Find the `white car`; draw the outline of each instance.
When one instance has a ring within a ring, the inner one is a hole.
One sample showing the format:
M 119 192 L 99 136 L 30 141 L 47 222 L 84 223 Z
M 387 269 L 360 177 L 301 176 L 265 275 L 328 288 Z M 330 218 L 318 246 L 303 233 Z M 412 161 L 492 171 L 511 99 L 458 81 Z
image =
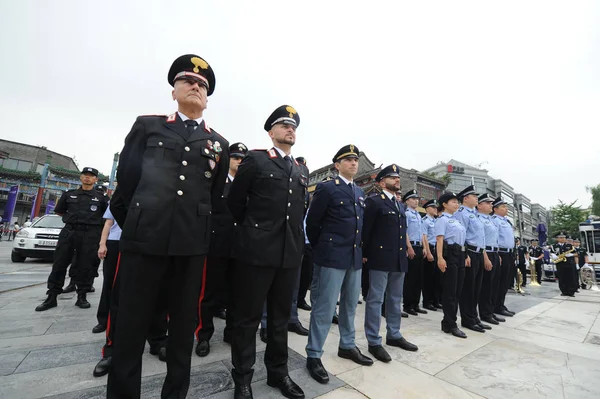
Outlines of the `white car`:
M 14 241 L 11 256 L 12 262 L 22 263 L 27 258 L 43 258 L 48 260 L 52 260 L 60 232 L 64 226 L 61 215 L 45 215 L 32 223 L 30 227 L 24 227 L 18 232 Z

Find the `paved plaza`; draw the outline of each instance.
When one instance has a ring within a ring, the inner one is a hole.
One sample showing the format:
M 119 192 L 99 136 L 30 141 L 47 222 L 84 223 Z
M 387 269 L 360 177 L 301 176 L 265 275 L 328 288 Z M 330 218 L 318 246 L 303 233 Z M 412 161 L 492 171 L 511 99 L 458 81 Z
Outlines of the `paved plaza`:
M 402 320 L 402 332 L 407 339 L 419 346 L 419 352 L 408 352 L 392 347 L 386 348 L 394 360 L 387 364 L 376 361 L 372 367 L 361 367 L 350 361 L 337 357 L 338 326 L 332 326 L 322 362 L 333 377 L 329 384 L 321 385 L 311 379 L 305 367 L 306 338 L 290 333 L 289 338 L 290 354 L 289 367 L 292 378 L 304 389 L 307 398 L 343 399 L 378 398 L 591 398 L 600 396 L 600 292 L 583 291 L 574 298 L 561 297 L 555 282 L 544 282 L 541 287 L 527 287 L 528 295 L 508 294 L 507 305 L 518 314 L 483 334 L 465 330 L 469 337 L 465 341 L 440 332 L 441 311 Z M 33 310 L 45 297 L 45 283 L 51 264 L 29 260 L 22 264 L 10 263 L 10 243 L 0 241 L 0 398 L 21 398 L 30 399 L 46 397 L 66 399 L 101 398 L 105 396 L 106 377 L 94 379 L 92 371 L 100 356 L 105 334 L 92 334 L 91 329 L 96 323 L 95 314 L 100 295 L 101 279 L 96 280 L 97 292 L 87 296 L 93 308 L 85 310 L 75 307 L 76 294 L 60 295 L 58 307 L 42 313 Z M 206 358 L 192 357 L 192 373 L 189 398 L 233 398 L 233 383 L 230 376 L 230 347 L 222 342 L 223 320 L 216 320 L 217 332 L 211 343 L 211 354 Z M 159 398 L 166 365 L 149 354 L 147 347 L 143 361 L 143 398 Z M 253 388 L 255 398 L 281 398 L 279 391 L 267 386 L 263 357 L 264 345 L 257 337 L 258 353 Z M 364 305 L 358 305 L 356 323 L 357 343 L 363 353 L 367 353 L 367 343 L 364 337 Z M 300 311 L 303 324 L 308 328 L 309 312 Z

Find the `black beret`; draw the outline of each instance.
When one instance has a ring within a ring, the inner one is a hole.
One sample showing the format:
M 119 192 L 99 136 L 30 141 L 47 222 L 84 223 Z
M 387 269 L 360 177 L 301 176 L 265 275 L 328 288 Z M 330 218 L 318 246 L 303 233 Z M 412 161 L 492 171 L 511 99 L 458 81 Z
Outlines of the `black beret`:
M 388 177 L 399 177 L 397 165 L 393 164 L 390 165 L 384 168 L 377 174 L 376 179 L 377 182 L 381 181 L 383 178 Z
M 354 145 L 352 143 L 341 148 L 336 154 L 333 158 L 333 163 L 338 162 L 342 159 L 347 158 L 354 158 L 358 159 L 359 157 L 359 152 L 358 148 Z
M 174 86 L 176 80 L 190 78 L 197 80 L 200 83 L 207 88 L 207 96 L 210 96 L 214 91 L 216 82 L 214 73 L 211 67 L 205 60 L 198 56 L 193 54 L 188 54 L 178 57 L 173 63 L 168 74 L 168 81 L 171 86 Z
M 293 125 L 294 127 L 298 127 L 300 123 L 299 113 L 290 105 L 282 105 L 275 110 L 269 117 L 264 124 L 264 129 L 269 132 L 273 126 L 278 123 Z
M 99 174 L 97 169 L 90 167 L 84 167 L 81 172 L 81 174 L 88 173 L 90 173 L 97 177 L 98 175 Z
M 231 145 L 230 145 L 229 149 L 230 157 L 239 157 L 243 158 L 247 155 L 248 149 L 243 143 L 239 142 Z

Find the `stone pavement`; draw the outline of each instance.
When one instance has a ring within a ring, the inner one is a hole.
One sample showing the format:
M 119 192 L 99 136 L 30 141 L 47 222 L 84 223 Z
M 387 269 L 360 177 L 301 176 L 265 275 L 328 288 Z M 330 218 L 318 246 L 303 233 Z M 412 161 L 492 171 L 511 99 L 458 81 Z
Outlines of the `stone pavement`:
M 555 283 L 544 283 L 541 287 L 527 288 L 533 294 L 526 296 L 509 294 L 506 304 L 518 314 L 484 334 L 468 331 L 468 340 L 455 338 L 440 331 L 441 311 L 402 320 L 404 337 L 419 346 L 419 352 L 408 352 L 392 347 L 387 348 L 394 360 L 388 364 L 377 362 L 371 367 L 362 367 L 336 356 L 338 335 L 337 326 L 333 326 L 326 345 L 323 363 L 333 377 L 329 384 L 322 385 L 312 381 L 305 368 L 305 353 L 306 337 L 289 334 L 290 358 L 289 367 L 292 378 L 304 389 L 307 398 L 492 398 L 591 398 L 600 396 L 600 292 L 583 291 L 575 298 L 560 297 Z M 41 313 L 34 312 L 34 308 L 45 298 L 45 286 L 39 285 L 0 294 L 0 398 L 102 398 L 105 394 L 106 377 L 94 378 L 91 371 L 99 359 L 104 334 L 91 334 L 91 328 L 96 324 L 95 312 L 100 292 L 88 295 L 93 309 L 83 310 L 74 306 L 75 294 L 60 295 L 58 308 Z M 216 320 L 218 331 L 212 342 L 210 355 L 204 359 L 193 355 L 189 398 L 232 398 L 233 385 L 230 375 L 230 347 L 222 342 L 222 320 Z M 165 365 L 149 354 L 147 347 L 143 361 L 143 398 L 158 398 L 165 372 Z M 266 385 L 266 372 L 262 361 L 264 344 L 257 338 L 258 354 L 253 387 L 255 398 L 280 398 L 280 392 Z M 358 305 L 356 322 L 357 344 L 367 354 L 367 343 L 364 337 L 364 305 Z M 308 328 L 308 312 L 301 311 L 302 322 Z M 99 289 L 101 280 L 94 284 Z

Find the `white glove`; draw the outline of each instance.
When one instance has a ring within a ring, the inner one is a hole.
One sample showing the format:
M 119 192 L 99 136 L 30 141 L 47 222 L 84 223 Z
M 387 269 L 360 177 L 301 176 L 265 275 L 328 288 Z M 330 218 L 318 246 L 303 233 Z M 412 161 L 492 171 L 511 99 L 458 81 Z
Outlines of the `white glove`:
M 550 256 L 552 260 L 556 260 L 558 257 L 556 254 L 552 253 L 551 252 Z

